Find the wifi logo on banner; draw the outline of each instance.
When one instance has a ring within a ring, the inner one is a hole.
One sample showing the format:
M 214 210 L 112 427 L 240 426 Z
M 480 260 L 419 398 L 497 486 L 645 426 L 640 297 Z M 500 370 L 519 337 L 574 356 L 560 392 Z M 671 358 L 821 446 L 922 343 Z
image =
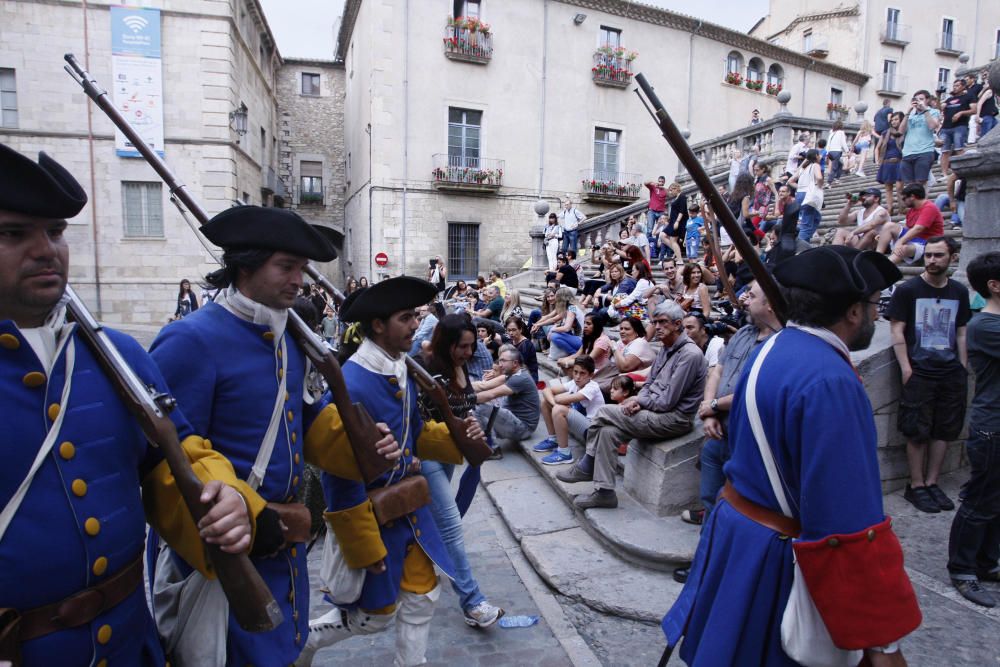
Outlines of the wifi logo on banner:
M 129 15 L 122 18 L 123 23 L 135 34 L 138 33 L 148 26 L 148 20 L 141 16 L 137 15 Z

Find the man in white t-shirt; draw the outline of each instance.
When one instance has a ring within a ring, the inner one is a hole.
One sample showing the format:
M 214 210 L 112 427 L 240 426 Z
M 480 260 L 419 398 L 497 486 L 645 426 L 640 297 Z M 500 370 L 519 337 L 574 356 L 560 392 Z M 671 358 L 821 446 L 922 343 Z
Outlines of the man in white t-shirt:
M 884 224 L 890 220 L 888 213 L 885 208 L 881 206 L 881 189 L 872 187 L 857 194 L 845 198 L 845 203 L 838 217 L 838 227 L 833 240 L 833 245 L 847 245 L 861 250 L 874 249 L 877 243 L 877 238 Z M 860 201 L 861 207 L 853 208 Z M 851 226 L 852 218 L 855 225 Z
M 711 336 L 705 328 L 705 320 L 700 316 L 695 314 L 686 316 L 682 323 L 685 331 L 688 335 L 703 352 L 707 363 L 707 368 L 710 369 L 717 365 L 721 354 L 725 346 L 724 340 L 719 336 Z
M 534 446 L 533 452 L 552 452 L 542 459 L 543 464 L 558 465 L 572 463 L 572 457 L 569 444 L 569 435 L 581 442 L 585 442 L 587 429 L 597 410 L 605 404 L 604 398 L 599 386 L 593 379 L 595 365 L 592 356 L 582 355 L 575 358 L 571 373 L 571 378 L 560 385 L 548 386 L 543 390 L 541 407 L 547 430 L 547 437 Z

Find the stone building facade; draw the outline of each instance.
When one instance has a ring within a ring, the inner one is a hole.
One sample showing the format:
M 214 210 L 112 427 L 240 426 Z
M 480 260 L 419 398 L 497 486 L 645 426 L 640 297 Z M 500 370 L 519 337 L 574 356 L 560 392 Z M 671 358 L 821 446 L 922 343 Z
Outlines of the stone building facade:
M 90 201 L 80 215 L 70 221 L 71 281 L 99 316 L 109 323 L 161 326 L 174 312 L 180 279 L 196 282 L 215 266 L 169 199 L 167 189 L 142 158 L 119 157 L 115 152 L 113 123 L 87 99 L 78 85 L 62 71 L 64 53 L 72 52 L 104 88 L 112 87 L 112 2 L 26 1 L 0 3 L 0 73 L 4 90 L 0 141 L 31 156 L 44 149 L 69 169 L 86 189 Z M 282 60 L 257 0 L 236 0 L 222 3 L 199 0 L 160 0 L 157 4 L 161 37 L 162 93 L 165 160 L 210 216 L 237 202 L 272 205 L 278 193 L 278 71 Z M 246 108 L 246 133 L 236 133 L 231 113 Z

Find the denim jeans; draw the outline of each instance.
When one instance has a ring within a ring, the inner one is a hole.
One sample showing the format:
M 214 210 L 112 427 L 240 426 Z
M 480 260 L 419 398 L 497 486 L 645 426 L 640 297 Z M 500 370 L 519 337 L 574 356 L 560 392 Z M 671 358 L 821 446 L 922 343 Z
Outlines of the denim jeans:
M 459 597 L 463 611 L 470 609 L 486 599 L 479 589 L 479 585 L 473 575 L 465 549 L 461 518 L 450 482 L 456 466 L 433 461 L 421 460 L 421 472 L 427 480 L 432 500 L 431 510 L 442 540 L 455 568 L 455 577 L 452 583 L 453 588 Z
M 980 126 L 980 138 L 985 135 L 997 125 L 997 116 L 987 115 L 982 118 L 982 122 Z
M 701 470 L 700 485 L 699 489 L 706 520 L 714 507 L 717 497 L 725 482 L 725 476 L 723 472 L 723 467 L 730 457 L 729 446 L 727 440 L 717 440 L 706 437 L 700 455 Z
M 819 225 L 821 220 L 821 214 L 819 210 L 809 205 L 803 205 L 800 212 L 799 227 L 799 238 L 805 241 L 809 242 Z
M 976 430 L 975 425 L 970 423 L 966 451 L 970 464 L 970 477 L 960 493 L 961 504 L 956 513 L 950 532 L 948 570 L 953 579 L 976 579 L 977 575 L 997 570 L 1000 557 L 1000 433 L 988 433 Z
M 654 211 L 647 208 L 647 230 L 653 230 L 655 226 L 658 219 L 666 213 L 665 211 Z
M 564 230 L 561 249 L 564 253 L 571 250 L 576 254 L 578 253 L 578 230 Z

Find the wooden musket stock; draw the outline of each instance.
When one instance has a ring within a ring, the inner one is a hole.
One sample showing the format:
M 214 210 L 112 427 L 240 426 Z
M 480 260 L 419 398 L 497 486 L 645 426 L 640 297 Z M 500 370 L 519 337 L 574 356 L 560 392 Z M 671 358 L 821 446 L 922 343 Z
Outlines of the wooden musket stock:
M 209 508 L 201 502 L 202 483 L 195 474 L 181 446 L 176 429 L 168 414 L 176 406 L 173 398 L 147 387 L 124 360 L 107 335 L 69 285 L 66 286 L 68 316 L 75 322 L 82 337 L 94 353 L 105 374 L 112 382 L 127 408 L 138 421 L 147 439 L 161 450 L 190 513 L 196 523 L 206 514 Z M 218 546 L 204 543 L 208 557 L 240 626 L 248 632 L 267 632 L 277 627 L 284 621 L 281 609 L 246 553 L 232 554 L 222 551 Z
M 770 306 L 780 320 L 784 323 L 786 307 L 785 301 L 776 282 L 764 266 L 756 250 L 747 237 L 716 188 L 643 74 L 639 73 L 635 78 L 642 92 L 649 100 L 654 112 L 654 119 L 658 124 L 664 137 L 687 170 L 719 220 L 727 230 L 741 256 L 746 263 L 768 299 Z

